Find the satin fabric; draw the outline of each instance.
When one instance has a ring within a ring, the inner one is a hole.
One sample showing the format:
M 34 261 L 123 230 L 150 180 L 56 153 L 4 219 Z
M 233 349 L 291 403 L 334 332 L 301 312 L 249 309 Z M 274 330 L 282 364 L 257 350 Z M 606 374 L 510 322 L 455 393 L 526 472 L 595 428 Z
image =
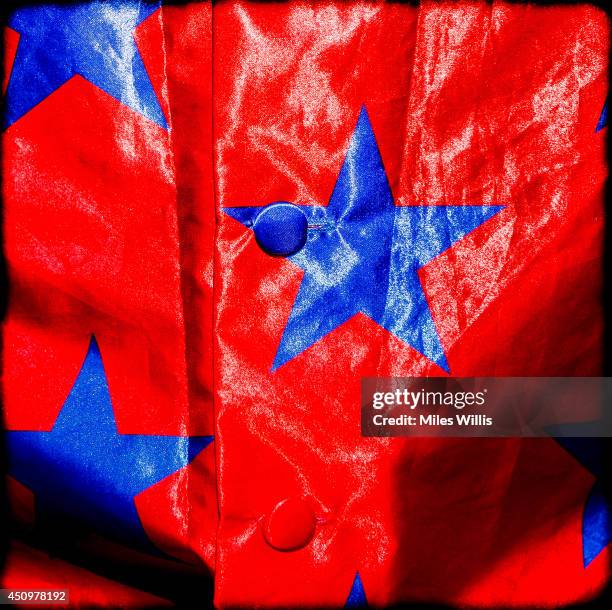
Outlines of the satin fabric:
M 93 333 L 100 347 L 118 429 L 124 434 L 216 437 L 190 465 L 136 496 L 136 509 L 149 540 L 162 552 L 213 576 L 218 607 L 341 606 L 363 594 L 374 607 L 409 601 L 485 605 L 561 605 L 594 598 L 607 579 L 607 550 L 583 566 L 581 516 L 594 476 L 553 439 L 368 439 L 360 436 L 359 381 L 362 376 L 442 375 L 445 369 L 368 316 L 358 312 L 276 367 L 275 358 L 305 274 L 297 263 L 262 251 L 252 231 L 223 210 L 262 207 L 279 200 L 302 206 L 328 206 L 362 108 L 366 108 L 395 206 L 505 206 L 502 210 L 423 266 L 417 273 L 450 372 L 454 375 L 598 375 L 602 369 L 602 247 L 606 131 L 596 129 L 606 97 L 609 23 L 603 12 L 589 5 L 535 7 L 506 3 L 255 3 L 231 1 L 164 6 L 135 28 L 135 40 L 169 129 L 76 75 L 13 123 L 4 133 L 5 247 L 11 291 L 3 335 L 5 424 L 9 430 L 50 431 L 80 369 Z M 16 543 L 9 554 L 2 586 L 68 585 L 82 604 L 147 606 L 152 592 L 110 588 L 79 567 L 51 569 L 48 554 Z M 312 538 L 300 549 L 283 553 L 269 544 L 261 530 L 274 507 L 286 498 L 299 498 L 313 511 L 316 524 Z M 12 479 L 9 483 L 13 511 L 27 532 L 36 524 L 32 492 Z M 7 28 L 5 88 L 14 62 L 20 35 Z M 128 570 L 152 560 L 115 551 L 114 560 Z
M 607 17 L 593 7 L 530 7 L 495 2 L 491 4 L 442 4 L 222 3 L 214 6 L 213 27 L 215 176 L 217 201 L 215 362 L 220 514 L 216 598 L 218 605 L 344 605 L 358 572 L 369 604 L 377 606 L 406 600 L 494 606 L 567 603 L 592 597 L 605 580 L 606 552 L 602 552 L 586 569 L 582 563 L 581 514 L 594 477 L 553 440 L 459 439 L 455 440 L 363 439 L 359 431 L 359 379 L 364 376 L 445 374 L 437 365 L 365 315 L 355 315 L 280 366 L 275 359 L 308 273 L 298 261 L 268 256 L 258 245 L 251 230 L 224 211 L 284 201 L 305 206 L 329 206 L 362 107 L 366 107 L 396 206 L 502 205 L 506 208 L 422 268 L 418 273 L 452 375 L 591 375 L 601 373 L 601 263 L 605 142 L 595 130 L 606 98 Z M 259 532 L 262 519 L 286 496 L 310 501 L 318 523 L 313 539 L 300 551 L 283 554 L 269 547 Z
M 8 314 L 3 327 L 3 400 L 5 425 L 9 430 L 50 431 L 79 375 L 93 334 L 99 347 L 119 435 L 204 436 L 214 434 L 212 398 L 212 260 L 214 225 L 210 144 L 211 132 L 211 8 L 207 3 L 156 10 L 134 30 L 134 39 L 165 116 L 173 122 L 169 131 L 116 99 L 80 75 L 72 78 L 9 127 L 3 137 L 4 237 L 10 287 Z M 213 442 L 192 462 L 136 496 L 134 502 L 142 527 L 157 555 L 139 552 L 114 539 L 108 549 L 96 528 L 81 541 L 82 531 L 58 530 L 65 539 L 52 540 L 50 557 L 46 540 L 59 527 L 41 520 L 32 491 L 14 479 L 8 481 L 9 498 L 19 529 L 29 546 L 19 546 L 8 552 L 2 587 L 69 587 L 76 606 L 142 607 L 186 599 L 197 594 L 204 605 L 210 602 L 218 515 Z M 5 88 L 9 80 L 20 38 L 13 29 L 5 29 Z M 118 580 L 117 587 L 127 586 L 131 593 L 123 595 L 87 574 Z M 77 461 L 65 464 L 67 473 L 82 466 Z M 58 555 L 75 569 L 64 569 L 56 559 Z

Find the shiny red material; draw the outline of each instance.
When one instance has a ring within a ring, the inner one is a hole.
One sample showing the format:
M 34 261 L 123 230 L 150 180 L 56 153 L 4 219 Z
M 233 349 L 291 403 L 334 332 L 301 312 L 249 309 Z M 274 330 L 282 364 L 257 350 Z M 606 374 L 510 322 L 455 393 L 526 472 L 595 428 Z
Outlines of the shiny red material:
M 136 505 L 147 536 L 164 553 L 215 573 L 215 602 L 218 607 L 343 606 L 358 572 L 370 605 L 381 606 L 408 601 L 485 606 L 564 605 L 593 598 L 608 580 L 607 550 L 584 568 L 580 519 L 594 477 L 552 439 L 364 439 L 360 434 L 360 377 L 441 375 L 441 369 L 365 316 L 355 316 L 274 372 L 270 368 L 303 275 L 291 261 L 264 253 L 249 230 L 222 212 L 224 207 L 284 202 L 327 205 L 362 105 L 367 107 L 396 205 L 505 205 L 505 209 L 418 272 L 453 376 L 560 376 L 601 374 L 603 320 L 601 299 L 606 130 L 594 133 L 607 93 L 609 19 L 592 5 L 536 6 L 511 3 L 246 2 L 232 1 L 164 6 L 136 29 L 136 41 L 171 128 L 165 131 L 76 75 L 4 133 L 5 248 L 12 293 L 3 334 L 5 424 L 12 430 L 50 430 L 77 374 L 92 332 L 102 351 L 118 429 L 124 434 L 215 435 L 215 443 L 188 466 L 137 496 Z M 83 604 L 144 606 L 151 596 L 121 585 L 111 600 L 98 576 L 59 566 L 37 551 L 13 545 L 1 586 L 67 586 Z M 32 493 L 10 481 L 12 508 L 25 528 L 34 521 Z M 19 36 L 7 29 L 4 60 L 9 74 Z
M 5 423 L 9 429 L 50 430 L 77 375 L 93 333 L 101 348 L 118 430 L 127 434 L 206 435 L 214 433 L 212 402 L 212 257 L 214 229 L 210 149 L 200 145 L 211 140 L 211 7 L 205 3 L 179 7 L 165 7 L 141 24 L 134 34 L 149 74 L 172 126 L 170 132 L 142 117 L 77 75 L 5 131 L 3 141 L 4 234 L 10 284 L 9 312 L 3 328 L 3 390 Z M 214 445 L 210 446 L 188 466 L 143 492 L 134 500 L 147 537 L 165 554 L 198 566 L 204 575 L 213 569 L 216 550 L 217 507 Z M 79 570 L 45 569 L 45 561 L 25 546 L 16 564 L 10 551 L 1 586 L 9 587 L 31 585 L 70 587 L 75 603 L 145 607 L 149 596 L 142 593 L 141 600 L 94 593 Z M 35 518 L 31 491 L 10 480 L 11 500 L 20 523 L 31 528 Z M 6 73 L 10 73 L 18 35 L 7 28 Z M 128 574 L 135 565 L 118 552 L 115 560 Z M 38 568 L 10 569 L 14 566 L 31 565 Z
M 504 205 L 508 207 L 421 270 L 420 277 L 453 375 L 592 375 L 601 372 L 601 263 L 606 141 L 594 132 L 607 94 L 608 18 L 593 6 L 539 7 L 500 3 L 428 3 L 227 3 L 215 4 L 213 26 L 215 175 L 217 208 L 287 201 L 300 205 L 327 205 L 362 105 L 366 106 L 397 205 Z M 216 601 L 220 606 L 263 605 L 343 606 L 358 571 L 370 605 L 415 601 L 492 606 L 564 604 L 591 598 L 604 582 L 607 568 L 605 551 L 586 570 L 582 564 L 581 517 L 593 476 L 552 440 L 438 439 L 368 439 L 360 437 L 359 378 L 370 375 L 440 375 L 440 369 L 366 317 L 357 315 L 274 372 L 270 369 L 303 276 L 292 262 L 265 255 L 249 230 L 220 211 L 217 220 L 215 360 L 220 516 Z M 306 495 L 312 498 L 318 525 L 311 543 L 294 553 L 273 552 L 257 532 L 258 521 L 280 498 Z

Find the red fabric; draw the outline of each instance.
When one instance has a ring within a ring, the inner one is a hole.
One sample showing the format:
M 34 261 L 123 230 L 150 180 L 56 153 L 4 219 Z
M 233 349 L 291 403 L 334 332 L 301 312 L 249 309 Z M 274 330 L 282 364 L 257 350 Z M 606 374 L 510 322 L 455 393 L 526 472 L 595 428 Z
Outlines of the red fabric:
M 50 430 L 78 373 L 92 333 L 101 348 L 119 432 L 129 434 L 207 435 L 213 433 L 211 379 L 212 317 L 212 257 L 214 226 L 210 156 L 209 148 L 196 149 L 202 141 L 210 142 L 211 101 L 210 6 L 204 4 L 187 7 L 165 7 L 137 28 L 136 39 L 167 115 L 173 117 L 174 127 L 170 133 L 140 116 L 77 75 L 7 130 L 4 137 L 5 248 L 11 288 L 8 314 L 3 331 L 5 423 L 8 429 Z M 146 534 L 161 550 L 179 559 L 213 568 L 217 519 L 215 459 L 213 450 L 202 452 L 193 463 L 140 494 L 135 500 Z M 104 598 L 87 597 L 88 580 L 75 577 L 69 580 L 74 596 L 114 606 L 111 592 Z M 13 505 L 31 505 L 32 493 L 11 481 Z M 23 586 L 27 579 L 13 580 L 14 569 L 7 576 L 15 586 Z M 36 570 L 31 572 L 30 585 L 37 586 Z M 14 58 L 7 52 L 8 72 Z M 9 42 L 16 34 L 7 29 Z
M 263 205 L 275 200 L 327 204 L 362 104 L 367 108 L 397 205 L 496 204 L 508 207 L 422 270 L 421 278 L 453 375 L 597 375 L 601 366 L 601 243 L 603 223 L 604 139 L 593 133 L 606 97 L 608 22 L 603 13 L 591 7 L 538 8 L 504 4 L 421 5 L 224 3 L 215 8 L 213 28 L 215 164 L 218 206 Z M 357 571 L 372 606 L 412 599 L 487 606 L 567 603 L 592 596 L 603 580 L 606 558 L 602 555 L 585 571 L 581 556 L 581 508 L 593 478 L 553 441 L 365 439 L 359 435 L 359 379 L 363 376 L 440 374 L 435 365 L 364 316 L 356 316 L 276 371 L 269 371 L 303 274 L 295 264 L 264 255 L 247 229 L 219 213 L 215 353 L 220 514 L 216 600 L 219 605 L 343 605 Z M 270 548 L 259 532 L 261 520 L 283 497 L 309 497 L 319 521 L 313 541 L 300 551 L 285 555 Z
M 220 211 L 225 206 L 264 205 L 277 200 L 324 205 L 328 202 L 362 104 L 366 105 L 397 205 L 506 205 L 506 209 L 422 269 L 420 276 L 453 375 L 596 375 L 601 373 L 603 188 L 606 175 L 605 132 L 594 133 L 607 92 L 609 19 L 593 6 L 538 7 L 501 3 L 255 3 L 233 1 L 165 6 L 136 29 L 136 41 L 170 125 L 168 132 L 76 76 L 9 128 L 4 135 L 4 231 L 11 292 L 3 333 L 5 423 L 9 429 L 50 430 L 77 374 L 92 332 L 100 345 L 120 433 L 215 436 L 214 450 L 202 452 L 192 464 L 139 495 L 136 504 L 147 536 L 166 553 L 215 572 L 215 603 L 219 606 L 342 606 L 358 571 L 372 606 L 417 600 L 480 605 L 560 605 L 593 598 L 607 579 L 606 551 L 584 569 L 580 518 L 593 476 L 552 440 L 441 439 L 368 439 L 360 437 L 359 380 L 362 376 L 441 374 L 439 367 L 364 316 L 356 316 L 273 373 L 270 367 L 302 277 L 297 265 L 264 255 L 247 229 Z M 3 587 L 68 586 L 79 604 L 138 607 L 154 603 L 150 597 L 19 545 L 10 552 Z M 305 498 L 317 519 L 313 539 L 298 551 L 280 552 L 266 542 L 261 527 L 274 507 L 285 498 Z M 23 523 L 33 521 L 31 493 L 11 482 L 14 509 Z M 19 36 L 8 29 L 5 59 L 9 74 Z

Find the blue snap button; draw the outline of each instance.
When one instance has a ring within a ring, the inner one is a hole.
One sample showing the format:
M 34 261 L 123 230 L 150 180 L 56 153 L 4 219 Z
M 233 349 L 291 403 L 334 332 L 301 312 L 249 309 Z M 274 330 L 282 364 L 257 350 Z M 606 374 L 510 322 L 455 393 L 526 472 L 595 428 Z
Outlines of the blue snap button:
M 273 256 L 286 257 L 295 254 L 305 245 L 307 237 L 308 221 L 304 212 L 300 207 L 288 202 L 277 202 L 265 207 L 258 215 L 254 222 L 253 229 L 257 243 L 265 252 Z

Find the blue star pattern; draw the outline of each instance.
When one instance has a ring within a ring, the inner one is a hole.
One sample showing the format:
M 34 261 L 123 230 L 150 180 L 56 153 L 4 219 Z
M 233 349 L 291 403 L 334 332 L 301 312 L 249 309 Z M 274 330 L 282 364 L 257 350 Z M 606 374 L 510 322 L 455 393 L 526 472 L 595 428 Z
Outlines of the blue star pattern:
M 590 435 L 583 437 L 558 437 L 554 439 L 596 477 L 596 481 L 586 500 L 583 512 L 582 528 L 583 550 L 583 562 L 585 569 L 612 540 L 612 529 L 610 519 L 610 501 L 604 492 L 601 480 L 604 457 L 603 438 L 594 437 Z M 589 422 L 584 424 L 571 424 L 572 433 L 579 433 L 580 425 L 590 426 Z
M 357 608 L 368 607 L 368 604 L 365 592 L 359 573 L 357 572 L 352 585 L 351 590 L 345 604 L 344 608 Z
M 596 127 L 596 132 L 598 132 L 607 126 L 608 122 L 607 117 L 607 112 L 608 101 L 606 100 Z
M 4 125 L 8 127 L 55 91 L 75 75 L 81 76 L 127 106 L 165 128 L 167 122 L 134 40 L 134 29 L 160 7 L 160 0 L 154 2 L 129 0 L 106 0 L 63 5 L 49 4 L 19 8 L 12 13 L 7 24 L 21 35 L 6 93 Z
M 106 536 L 149 550 L 154 549 L 143 528 L 133 500 L 135 496 L 185 466 L 212 441 L 212 437 L 187 437 L 120 434 L 117 429 L 101 355 L 96 340 L 92 337 L 87 356 L 74 384 L 50 432 L 10 431 L 6 433 L 10 474 L 34 493 L 37 510 L 46 516 L 68 518 Z
M 304 276 L 273 363 L 273 370 L 286 363 L 358 313 L 363 313 L 447 371 L 449 367 L 418 274 L 419 269 L 498 212 L 504 206 L 395 206 L 377 143 L 366 111 L 363 107 L 328 206 L 295 206 L 285 203 L 261 207 L 225 207 L 224 212 L 254 230 L 261 246 L 269 242 L 270 216 L 285 216 L 288 221 L 278 237 L 278 252 L 304 270 Z M 286 233 L 293 227 L 303 225 L 307 228 L 307 238 L 303 242 Z M 295 209 L 306 215 L 306 223 L 297 222 Z M 289 254 L 298 245 L 298 252 Z M 258 232 L 260 224 L 266 229 Z M 291 215 L 286 208 L 293 208 Z

